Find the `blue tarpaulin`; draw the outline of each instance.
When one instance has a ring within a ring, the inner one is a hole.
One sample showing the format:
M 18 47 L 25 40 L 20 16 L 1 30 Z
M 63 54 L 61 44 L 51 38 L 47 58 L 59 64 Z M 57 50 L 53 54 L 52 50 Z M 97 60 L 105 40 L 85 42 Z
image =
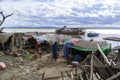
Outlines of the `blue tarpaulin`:
M 69 58 L 69 55 L 68 48 L 71 48 L 73 45 L 74 44 L 70 42 L 63 45 L 63 53 L 65 58 Z

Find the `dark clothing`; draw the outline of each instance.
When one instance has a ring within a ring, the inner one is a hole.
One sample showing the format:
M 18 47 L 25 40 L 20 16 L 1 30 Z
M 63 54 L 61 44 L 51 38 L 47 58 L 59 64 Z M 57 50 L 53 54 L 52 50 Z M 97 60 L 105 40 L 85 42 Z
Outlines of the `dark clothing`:
M 58 48 L 57 44 L 53 44 L 52 48 L 53 54 L 52 55 L 52 59 L 57 59 L 57 54 Z
M 81 56 L 77 54 L 76 56 L 75 54 L 74 61 L 79 61 L 80 57 Z
M 53 52 L 57 53 L 58 48 L 57 44 L 53 44 L 52 48 Z
M 64 44 L 63 48 L 63 52 L 64 56 L 66 59 L 70 58 L 69 55 L 70 54 L 69 50 L 70 52 L 69 47 L 70 49 L 73 45 L 74 44 L 70 42 L 65 44 Z
M 57 53 L 53 52 L 52 57 L 53 59 L 57 59 L 58 57 L 57 58 Z

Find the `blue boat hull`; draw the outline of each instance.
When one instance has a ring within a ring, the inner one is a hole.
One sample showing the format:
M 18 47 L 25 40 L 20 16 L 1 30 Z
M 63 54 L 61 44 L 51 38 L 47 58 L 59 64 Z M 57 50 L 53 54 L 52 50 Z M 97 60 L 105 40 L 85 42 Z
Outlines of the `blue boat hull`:
M 87 36 L 90 37 L 96 37 L 100 34 L 96 33 L 88 33 Z

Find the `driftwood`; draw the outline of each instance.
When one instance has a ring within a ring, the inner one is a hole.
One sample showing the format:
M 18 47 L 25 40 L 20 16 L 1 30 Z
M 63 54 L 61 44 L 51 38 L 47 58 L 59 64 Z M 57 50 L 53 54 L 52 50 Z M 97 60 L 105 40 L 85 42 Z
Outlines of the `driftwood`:
M 0 26 L 4 23 L 5 19 L 13 15 L 13 13 L 10 14 L 6 16 L 2 13 L 4 12 L 2 10 L 0 13 L 2 17 L 2 20 L 0 20 Z
M 64 71 L 60 71 L 62 79 L 63 80 L 77 80 L 78 76 L 77 68 L 73 69 L 75 70 Z
M 0 14 L 2 17 L 2 19 L 0 21 L 0 26 L 3 24 L 6 19 L 7 18 L 13 15 L 13 13 L 10 14 L 6 16 L 3 14 L 3 11 L 1 11 Z M 4 28 L 3 26 L 0 30 L 0 33 L 2 33 L 2 31 Z

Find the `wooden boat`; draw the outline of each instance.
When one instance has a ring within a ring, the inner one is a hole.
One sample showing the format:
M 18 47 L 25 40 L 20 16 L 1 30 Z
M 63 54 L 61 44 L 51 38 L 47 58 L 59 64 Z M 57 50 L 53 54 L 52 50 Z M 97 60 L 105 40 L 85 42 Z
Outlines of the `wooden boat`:
M 86 34 L 88 35 L 86 36 L 91 37 L 96 37 L 100 34 L 94 32 L 90 32 Z
M 60 34 L 73 35 L 81 35 L 85 34 L 85 28 L 66 28 L 66 26 L 64 26 L 64 27 L 56 30 L 55 32 L 56 34 Z

